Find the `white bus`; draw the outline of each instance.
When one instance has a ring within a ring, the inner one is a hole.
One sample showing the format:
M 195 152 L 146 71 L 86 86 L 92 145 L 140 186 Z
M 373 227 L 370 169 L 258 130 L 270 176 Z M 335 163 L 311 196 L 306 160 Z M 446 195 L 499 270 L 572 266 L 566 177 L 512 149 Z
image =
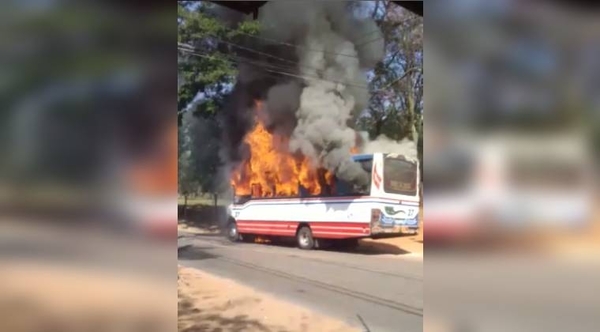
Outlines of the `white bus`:
M 394 154 L 374 153 L 353 156 L 353 160 L 359 163 L 369 173 L 370 183 L 365 186 L 353 185 L 335 178 L 333 186 L 318 196 L 305 195 L 306 191 L 299 187 L 299 197 L 286 197 L 262 198 L 250 196 L 236 196 L 228 211 L 230 216 L 227 227 L 227 236 L 233 241 L 261 236 L 294 237 L 300 249 L 310 249 L 320 246 L 324 240 L 338 241 L 347 245 L 356 245 L 360 238 L 390 237 L 417 233 L 419 229 L 419 211 L 420 203 L 419 168 L 418 161 Z

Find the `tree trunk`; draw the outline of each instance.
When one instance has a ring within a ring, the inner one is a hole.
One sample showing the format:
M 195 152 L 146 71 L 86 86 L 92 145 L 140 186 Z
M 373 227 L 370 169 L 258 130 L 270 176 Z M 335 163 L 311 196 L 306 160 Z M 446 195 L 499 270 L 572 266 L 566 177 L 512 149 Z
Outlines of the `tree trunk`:
M 411 93 L 408 94 L 407 103 L 408 112 L 409 124 L 408 123 L 411 136 L 411 138 L 415 144 L 418 144 L 418 138 L 419 140 L 417 129 L 416 131 L 416 126 L 415 105 L 413 97 Z
M 383 119 L 377 119 L 375 123 L 375 127 L 374 138 L 376 139 L 381 135 L 383 123 Z
M 378 1 L 375 1 L 375 7 L 372 14 L 372 19 L 375 20 L 377 16 L 377 13 L 379 9 L 380 4 L 380 0 L 376 0 Z
M 183 213 L 183 217 L 186 221 L 187 219 L 187 212 L 188 198 L 188 194 L 184 194 L 184 200 Z

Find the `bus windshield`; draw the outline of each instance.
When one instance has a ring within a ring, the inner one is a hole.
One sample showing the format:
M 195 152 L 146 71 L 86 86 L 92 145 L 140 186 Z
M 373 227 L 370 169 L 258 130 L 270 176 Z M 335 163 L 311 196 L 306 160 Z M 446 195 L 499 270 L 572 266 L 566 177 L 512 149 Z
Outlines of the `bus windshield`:
M 386 157 L 384 161 L 384 191 L 387 193 L 415 196 L 417 193 L 417 164 L 403 159 L 390 157 Z

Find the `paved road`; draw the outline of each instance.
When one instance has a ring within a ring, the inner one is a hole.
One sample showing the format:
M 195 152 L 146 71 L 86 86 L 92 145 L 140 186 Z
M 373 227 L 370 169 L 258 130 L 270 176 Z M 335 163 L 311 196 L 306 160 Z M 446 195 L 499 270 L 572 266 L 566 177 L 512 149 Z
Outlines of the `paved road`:
M 397 331 L 410 332 L 423 330 L 423 267 L 422 260 L 408 257 L 389 257 L 356 253 L 325 251 L 302 251 L 293 247 L 243 243 L 231 243 L 219 236 L 199 235 L 180 233 L 179 244 L 179 264 L 186 266 L 196 268 L 224 277 L 236 280 L 241 283 L 275 295 L 281 298 L 343 320 L 356 327 L 363 327 L 361 320 L 372 331 Z

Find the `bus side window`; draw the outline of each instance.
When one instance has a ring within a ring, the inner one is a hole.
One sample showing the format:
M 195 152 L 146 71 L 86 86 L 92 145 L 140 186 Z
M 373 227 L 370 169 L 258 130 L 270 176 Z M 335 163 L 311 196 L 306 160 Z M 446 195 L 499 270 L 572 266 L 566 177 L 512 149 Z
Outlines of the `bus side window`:
M 335 192 L 337 196 L 351 196 L 370 195 L 370 187 L 365 186 L 361 186 L 357 184 L 353 184 L 336 178 L 335 187 Z
M 353 191 L 352 189 L 352 185 L 345 181 L 341 180 L 336 177 L 335 182 L 335 194 L 338 196 L 351 196 Z

